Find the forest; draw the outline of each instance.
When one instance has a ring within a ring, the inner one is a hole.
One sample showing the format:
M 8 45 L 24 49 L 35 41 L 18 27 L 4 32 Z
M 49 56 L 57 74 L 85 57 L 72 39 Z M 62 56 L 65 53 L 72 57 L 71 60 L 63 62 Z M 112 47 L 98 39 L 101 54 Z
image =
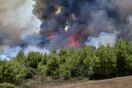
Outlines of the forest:
M 77 49 L 73 49 L 73 48 L 68 50 L 64 49 L 60 49 L 59 53 L 56 49 L 53 49 L 52 53 L 48 54 L 44 54 L 37 52 L 31 52 L 27 55 L 24 55 L 24 53 L 21 49 L 17 55 L 17 56 L 8 61 L 9 60 L 0 60 L 0 88 L 7 88 L 1 86 L 12 86 L 8 88 L 14 88 L 13 86 L 17 86 L 26 80 L 31 79 L 36 75 L 40 75 L 44 77 L 50 77 L 54 80 L 59 80 L 57 79 L 65 80 L 69 80 L 73 78 L 86 78 L 90 80 L 94 80 L 105 79 L 110 78 L 123 76 L 132 75 L 132 42 L 126 39 L 118 39 L 114 47 L 111 47 L 108 43 L 107 47 L 101 46 L 97 49 L 95 47 L 91 46 L 86 46 L 82 48 Z

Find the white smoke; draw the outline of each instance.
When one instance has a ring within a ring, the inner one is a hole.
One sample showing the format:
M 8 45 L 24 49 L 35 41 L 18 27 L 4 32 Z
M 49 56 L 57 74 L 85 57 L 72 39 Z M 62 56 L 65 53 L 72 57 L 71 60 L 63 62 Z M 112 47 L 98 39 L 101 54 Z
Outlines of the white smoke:
M 45 53 L 49 54 L 50 52 L 50 51 L 43 48 L 40 48 L 36 46 L 28 46 L 28 47 L 24 49 L 24 51 L 25 55 L 29 55 L 27 54 L 32 51 L 37 52 L 39 52 L 43 54 Z
M 0 33 L 4 33 L 8 35 L 14 35 L 14 37 L 12 38 L 6 39 L 7 42 L 11 41 L 11 45 L 13 45 L 12 42 L 20 40 L 26 42 L 26 44 L 30 44 L 28 43 L 30 42 L 34 44 L 36 40 L 36 39 L 31 38 L 34 34 L 38 34 L 38 36 L 37 38 L 40 38 L 39 34 L 41 22 L 35 15 L 34 17 L 33 10 L 33 5 L 36 3 L 32 0 L 1 0 L 0 3 Z M 0 51 L 1 51 L 0 55 L 0 59 L 8 59 L 8 60 L 16 56 L 19 51 L 22 50 L 23 50 L 21 46 L 19 46 L 13 47 L 16 45 L 12 46 L 11 47 L 9 43 L 6 43 L 9 45 L 4 45 L 4 44 L 0 46 Z M 24 52 L 26 55 L 30 52 L 32 51 L 44 53 L 47 52 L 48 54 L 48 50 L 43 49 L 33 45 L 27 45 L 27 49 L 24 49 Z M 29 39 L 28 36 L 31 36 Z M 38 40 L 39 43 L 39 39 Z
M 0 13 L 1 11 L 0 16 L 1 16 L 0 21 L 0 25 L 3 26 L 14 26 L 15 29 L 3 29 L 4 30 L 5 30 L 4 32 L 8 32 L 10 31 L 10 32 L 14 30 L 14 32 L 17 31 L 21 32 L 20 33 L 25 30 L 30 29 L 32 29 L 33 32 L 37 32 L 39 31 L 35 29 L 40 27 L 41 21 L 36 18 L 32 12 L 33 8 L 33 5 L 36 3 L 32 0 L 1 0 L 0 3 L 1 3 L 0 6 Z M 6 30 L 9 30 L 7 31 Z
M 96 46 L 94 47 L 99 48 L 101 46 L 107 46 L 109 43 L 110 46 L 114 46 L 116 42 L 117 38 L 117 36 L 119 32 L 109 33 L 107 33 L 103 32 L 99 34 L 98 37 L 91 37 L 93 36 L 88 37 L 88 39 L 86 43 L 84 44 L 88 46 L 91 45 Z
M 5 48 L 4 52 L 1 54 L 0 55 L 0 59 L 7 59 L 8 60 L 16 56 L 21 49 L 21 47 L 17 46 L 15 47 L 11 47 Z

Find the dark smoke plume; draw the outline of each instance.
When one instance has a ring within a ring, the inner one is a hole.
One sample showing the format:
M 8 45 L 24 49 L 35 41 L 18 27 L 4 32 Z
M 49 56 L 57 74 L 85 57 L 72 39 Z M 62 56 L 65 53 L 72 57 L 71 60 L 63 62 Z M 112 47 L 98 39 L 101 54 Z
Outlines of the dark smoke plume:
M 57 36 L 49 42 L 51 43 L 48 44 L 49 47 L 64 48 L 66 47 L 67 48 L 70 41 L 69 36 L 73 35 L 79 42 L 80 47 L 83 46 L 89 36 L 92 36 L 97 37 L 101 32 L 114 33 L 115 31 L 119 31 L 120 33 L 118 37 L 132 39 L 131 27 L 132 19 L 132 15 L 131 17 L 132 11 L 132 1 L 130 0 L 35 0 L 36 2 L 36 4 L 33 11 L 36 16 L 42 21 L 40 34 L 41 33 L 44 37 L 44 38 L 48 36 L 53 34 Z M 65 34 L 64 30 L 67 25 L 69 25 L 70 26 L 68 31 Z
M 4 55 L 4 57 L 9 50 L 13 48 L 14 49 L 19 49 L 16 47 L 18 47 L 23 50 L 26 54 L 32 50 L 35 51 L 45 52 L 51 51 L 55 47 L 58 51 L 61 47 L 62 48 L 68 49 L 73 47 L 76 48 L 80 48 L 86 45 L 93 45 L 97 48 L 101 45 L 105 46 L 109 43 L 113 47 L 115 43 L 118 38 L 128 38 L 131 42 L 132 38 L 132 0 L 32 0 L 19 0 L 21 1 L 15 0 L 2 0 L 1 3 L 3 3 L 0 7 L 0 12 L 2 12 L 2 14 L 0 13 L 1 18 L 0 19 L 0 40 L 2 41 L 0 44 L 0 52 L 4 51 L 5 53 L 0 54 L 0 56 Z M 25 15 L 23 15 L 25 9 L 27 10 Z M 14 6 L 13 2 L 16 2 Z M 15 19 L 15 16 L 17 16 L 17 19 Z M 12 30 L 16 30 L 13 33 Z M 10 5 L 8 3 L 13 3 Z M 29 7 L 27 5 L 31 4 Z M 22 20 L 24 19 L 29 19 L 27 20 Z M 5 48 L 9 47 L 9 49 Z M 7 14 L 10 13 L 10 15 Z M 34 5 L 33 7 L 31 6 Z M 34 17 L 36 16 L 37 18 Z

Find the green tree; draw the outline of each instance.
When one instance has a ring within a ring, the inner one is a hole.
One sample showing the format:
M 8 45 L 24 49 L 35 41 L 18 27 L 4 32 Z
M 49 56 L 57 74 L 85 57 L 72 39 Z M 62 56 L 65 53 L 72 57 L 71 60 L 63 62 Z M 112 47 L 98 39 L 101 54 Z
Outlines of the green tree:
M 130 55 L 126 60 L 126 65 L 127 63 L 126 67 L 127 69 L 126 68 L 127 72 L 127 75 L 131 75 L 132 73 L 132 55 Z
M 120 39 L 116 42 L 115 49 L 116 47 L 117 61 L 117 66 L 118 72 L 117 70 L 118 76 L 125 75 L 127 74 L 126 71 L 127 73 L 126 68 L 127 70 L 126 66 L 127 64 L 126 59 L 130 56 L 128 55 L 132 55 L 132 43 L 126 39 L 127 40 Z
M 47 72 L 48 70 L 47 65 L 42 65 L 41 62 L 38 66 L 38 69 L 37 70 L 39 74 L 43 76 L 47 76 L 48 75 Z
M 52 54 L 56 54 L 57 52 L 55 47 L 52 52 Z
M 41 62 L 39 62 L 43 65 L 47 65 L 48 60 L 48 56 L 46 52 L 43 56 L 42 54 Z
M 69 58 L 69 63 L 71 74 L 72 77 L 77 77 L 81 75 L 81 72 L 80 72 L 82 69 L 82 67 L 78 65 L 80 64 L 79 59 L 79 54 L 78 56 L 76 52 L 75 54 L 70 57 Z
M 60 64 L 61 64 L 65 63 L 68 56 L 67 54 L 67 50 L 63 49 L 61 49 L 59 53 L 60 60 Z
M 37 73 L 35 69 L 31 68 L 26 68 L 25 71 L 25 79 L 29 79 L 34 77 L 36 74 Z
M 24 65 L 25 58 L 26 58 L 23 51 L 21 49 L 15 58 L 15 60 L 19 62 L 19 63 L 23 63 Z
M 59 78 L 59 70 L 60 64 L 60 60 L 58 55 L 49 55 L 48 60 L 49 58 L 47 65 L 47 75 L 51 76 L 55 79 Z
M 71 75 L 70 66 L 68 62 L 65 63 L 60 65 L 60 77 L 65 80 L 67 80 L 71 78 Z
M 0 86 L 0 88 L 18 88 L 14 85 L 9 83 L 1 83 Z
M 26 58 L 26 62 L 28 65 L 29 66 L 36 69 L 37 68 L 39 63 L 41 62 L 42 56 L 39 52 L 30 52 L 28 55 L 27 60 Z
M 69 51 L 67 53 L 68 56 L 70 57 L 74 55 L 75 54 L 75 50 L 73 48 L 69 49 Z
M 84 64 L 83 72 L 83 76 L 89 78 L 89 79 L 92 78 L 92 77 L 94 73 L 94 69 L 95 63 L 97 58 L 95 54 L 96 52 L 96 51 L 93 46 L 89 46 L 84 48 L 84 53 L 86 53 L 86 56 L 83 62 Z
M 24 80 L 25 74 L 25 70 L 26 68 L 22 65 L 17 62 L 13 61 L 14 60 L 9 61 L 9 62 L 5 60 L 4 62 L 3 60 L 3 63 L 0 67 L 0 83 L 8 82 L 9 83 L 18 84 Z
M 39 74 L 43 75 L 44 76 L 48 75 L 47 74 L 47 64 L 49 60 L 48 56 L 49 57 L 46 52 L 43 56 L 42 54 L 42 58 L 41 61 L 38 66 L 38 70 L 37 68 Z
M 114 73 L 115 75 L 116 69 L 116 61 L 117 63 L 116 58 L 117 58 L 115 53 L 115 49 L 112 47 L 111 47 L 108 45 L 107 47 L 103 47 L 103 46 L 99 48 L 98 49 L 96 53 L 98 58 L 96 61 L 94 70 L 95 70 L 96 77 L 97 76 L 100 78 L 106 78 L 113 77 Z

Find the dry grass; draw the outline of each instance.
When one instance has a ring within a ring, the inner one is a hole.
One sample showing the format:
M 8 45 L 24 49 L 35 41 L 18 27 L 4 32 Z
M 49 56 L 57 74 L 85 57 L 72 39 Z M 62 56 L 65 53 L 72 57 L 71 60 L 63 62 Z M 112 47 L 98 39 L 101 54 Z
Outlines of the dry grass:
M 86 82 L 82 83 L 72 83 L 62 84 L 58 84 L 48 85 L 50 86 L 46 85 L 48 86 L 40 85 L 38 84 L 34 85 L 34 88 L 132 88 L 132 76 L 128 76 L 126 77 L 122 77 L 110 79 L 105 80 L 91 81 Z

